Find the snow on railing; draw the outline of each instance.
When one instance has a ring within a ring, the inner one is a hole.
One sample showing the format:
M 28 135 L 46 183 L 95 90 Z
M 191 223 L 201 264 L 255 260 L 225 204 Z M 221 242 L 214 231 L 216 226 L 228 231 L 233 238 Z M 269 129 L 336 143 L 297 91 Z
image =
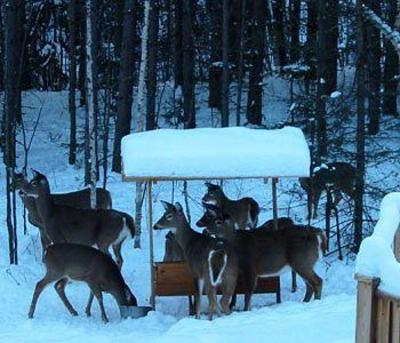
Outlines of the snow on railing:
M 395 297 L 400 297 L 400 264 L 397 260 L 393 250 L 393 245 L 396 233 L 400 224 L 400 191 L 386 195 L 382 200 L 379 217 L 378 221 L 371 236 L 363 240 L 356 262 L 356 274 L 374 278 L 379 278 L 380 282 L 378 287 L 380 291 Z

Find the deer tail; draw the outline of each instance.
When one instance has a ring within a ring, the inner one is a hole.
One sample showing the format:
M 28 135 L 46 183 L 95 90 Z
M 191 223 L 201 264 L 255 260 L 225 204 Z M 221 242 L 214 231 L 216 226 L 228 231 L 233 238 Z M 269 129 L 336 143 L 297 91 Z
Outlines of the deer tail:
M 130 233 L 132 238 L 135 236 L 135 224 L 133 219 L 129 214 L 125 214 L 124 217 L 125 224 L 129 230 Z
M 220 284 L 227 264 L 227 253 L 224 249 L 221 249 L 217 250 L 212 250 L 209 252 L 208 261 L 208 269 L 210 281 L 212 286 L 214 287 Z M 223 263 L 215 279 L 215 274 L 216 270 L 213 269 L 217 267 L 218 263 L 212 263 L 216 261 L 213 261 L 214 256 L 218 256 L 222 253 L 223 255 Z
M 318 249 L 322 252 L 322 256 L 324 256 L 327 251 L 328 246 L 327 245 L 327 238 L 325 234 L 322 230 L 316 230 L 316 232 L 318 243 Z

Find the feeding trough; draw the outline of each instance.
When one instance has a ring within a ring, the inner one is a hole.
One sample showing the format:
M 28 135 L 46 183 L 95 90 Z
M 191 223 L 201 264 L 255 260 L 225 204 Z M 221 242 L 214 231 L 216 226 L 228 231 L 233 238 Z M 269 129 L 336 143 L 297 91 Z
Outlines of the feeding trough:
M 152 310 L 152 307 L 148 306 L 120 306 L 120 311 L 121 317 L 125 319 L 128 318 L 132 318 L 134 319 L 144 317 Z
M 204 128 L 183 130 L 163 129 L 131 134 L 124 137 L 121 143 L 122 167 L 122 179 L 126 182 L 145 182 L 147 195 L 147 226 L 149 235 L 151 276 L 151 305 L 154 310 L 156 296 L 186 296 L 196 294 L 196 289 L 192 277 L 185 262 L 155 262 L 153 251 L 153 214 L 152 185 L 160 181 L 223 180 L 232 179 L 272 179 L 272 203 L 274 227 L 278 228 L 277 184 L 279 177 L 297 178 L 310 176 L 310 151 L 303 133 L 300 129 L 291 127 L 275 130 L 254 129 L 239 127 L 229 128 Z M 280 278 L 278 276 L 260 279 L 255 293 L 275 293 L 277 302 L 280 302 Z M 241 281 L 239 278 L 237 292 L 242 293 Z

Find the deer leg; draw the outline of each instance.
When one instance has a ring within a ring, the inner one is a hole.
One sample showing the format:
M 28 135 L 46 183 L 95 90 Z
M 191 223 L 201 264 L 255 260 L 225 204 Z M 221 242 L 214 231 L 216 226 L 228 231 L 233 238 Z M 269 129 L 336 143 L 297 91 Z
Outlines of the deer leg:
M 196 311 L 195 307 L 196 305 L 195 300 L 192 296 L 188 296 L 189 308 L 189 315 L 194 315 Z
M 79 315 L 78 314 L 71 304 L 67 298 L 65 294 L 65 287 L 68 281 L 68 279 L 66 278 L 60 280 L 55 283 L 54 287 L 57 292 L 59 296 L 70 313 L 71 315 L 75 316 Z
M 209 320 L 212 320 L 213 319 L 213 315 L 215 312 L 219 316 L 221 315 L 217 301 L 216 296 L 216 289 L 210 285 L 208 287 L 207 294 L 209 303 L 208 310 L 208 316 Z
M 306 292 L 304 297 L 303 302 L 309 302 L 314 292 L 314 290 L 312 278 L 312 271 L 311 273 L 307 272 L 302 272 L 297 270 L 297 273 L 302 277 L 304 282 L 305 282 L 306 288 Z
M 314 298 L 317 299 L 321 299 L 321 295 L 322 291 L 323 280 L 313 271 L 312 276 L 312 285 L 314 289 Z
M 318 217 L 318 206 L 321 195 L 322 190 L 319 190 L 315 191 L 312 197 L 313 207 L 313 213 L 312 217 L 313 219 L 317 219 Z
M 235 292 L 232 297 L 232 299 L 230 305 L 230 309 L 232 309 L 236 306 L 237 300 L 237 293 Z
M 200 319 L 200 316 L 201 300 L 204 288 L 204 279 L 198 279 L 197 281 L 196 279 L 197 287 L 197 294 L 195 298 L 196 314 L 196 319 Z
M 89 317 L 91 316 L 91 308 L 94 297 L 94 296 L 93 292 L 90 292 L 90 293 L 87 305 L 85 311 L 85 312 L 88 318 Z
M 113 245 L 112 246 L 113 251 L 116 259 L 116 262 L 120 270 L 121 270 L 123 262 L 123 259 L 121 254 L 121 250 L 123 241 L 120 242 L 120 243 Z
M 34 313 L 38 299 L 41 293 L 46 286 L 50 283 L 55 281 L 56 279 L 47 274 L 46 275 L 46 276 L 36 284 L 35 290 L 32 299 L 28 316 L 30 319 L 33 318 Z
M 336 208 L 336 207 L 342 199 L 343 198 L 341 193 L 340 190 L 335 189 L 334 192 L 334 198 L 333 207 Z
M 98 301 L 101 313 L 101 317 L 104 323 L 108 323 L 109 321 L 106 315 L 104 307 L 102 293 L 100 289 L 98 289 L 98 287 L 93 285 L 89 285 L 89 286 L 91 290 L 91 295 L 94 295 Z
M 257 286 L 257 275 L 254 273 L 250 273 L 247 277 L 247 284 L 248 282 L 247 288 L 244 299 L 245 303 L 244 304 L 244 311 L 249 311 L 251 307 L 251 299 L 254 292 Z

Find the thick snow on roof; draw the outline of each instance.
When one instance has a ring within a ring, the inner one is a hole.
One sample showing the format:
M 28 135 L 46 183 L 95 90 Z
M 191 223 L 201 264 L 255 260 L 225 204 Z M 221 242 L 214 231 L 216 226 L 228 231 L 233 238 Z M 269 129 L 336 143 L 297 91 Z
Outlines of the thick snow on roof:
M 239 127 L 231 127 L 229 128 L 204 128 L 183 130 L 163 129 L 127 135 L 123 139 L 121 145 L 121 151 L 123 163 L 123 175 L 126 180 L 143 179 L 189 179 L 222 178 L 250 178 L 279 176 L 280 177 L 296 177 L 309 176 L 310 160 L 309 148 L 302 132 L 299 128 L 290 127 L 274 130 L 254 129 Z
M 396 232 L 400 224 L 400 192 L 387 194 L 382 201 L 380 211 L 379 219 L 371 236 L 363 240 L 356 262 L 356 273 L 366 276 L 380 278 L 379 290 L 386 293 L 400 298 L 400 265 L 395 257 L 392 246 Z

